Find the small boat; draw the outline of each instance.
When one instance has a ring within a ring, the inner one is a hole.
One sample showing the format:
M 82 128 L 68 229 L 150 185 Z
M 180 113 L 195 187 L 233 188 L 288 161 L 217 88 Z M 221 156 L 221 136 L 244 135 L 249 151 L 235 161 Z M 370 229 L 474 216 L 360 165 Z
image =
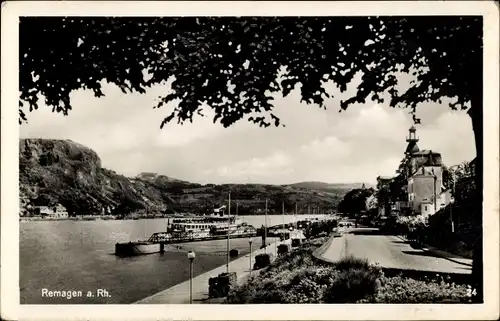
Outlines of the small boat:
M 137 241 L 139 242 L 116 243 L 115 248 L 115 255 L 120 256 L 133 256 L 150 254 L 157 253 L 161 252 L 162 248 L 164 245 L 159 243 L 147 241 Z
M 150 238 L 145 241 L 118 243 L 115 244 L 115 255 L 120 256 L 135 256 L 148 254 L 159 253 L 164 251 L 164 245 L 171 240 L 171 234 L 164 232 L 157 232 L 150 236 Z

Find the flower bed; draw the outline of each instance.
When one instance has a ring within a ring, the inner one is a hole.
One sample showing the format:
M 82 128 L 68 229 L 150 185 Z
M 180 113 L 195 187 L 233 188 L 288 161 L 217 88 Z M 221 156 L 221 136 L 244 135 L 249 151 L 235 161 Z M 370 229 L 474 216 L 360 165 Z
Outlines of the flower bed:
M 467 286 L 446 282 L 442 279 L 420 280 L 400 276 L 386 277 L 380 267 L 368 264 L 367 260 L 361 260 L 353 258 L 346 258 L 334 264 L 329 264 L 316 260 L 311 253 L 325 242 L 327 238 L 309 240 L 298 248 L 276 259 L 269 267 L 254 275 L 244 284 L 232 289 L 226 299 L 226 303 L 244 304 L 249 303 L 432 303 L 455 302 L 469 302 L 471 290 Z
M 424 281 L 401 277 L 402 276 L 388 278 L 383 275 L 380 279 L 380 286 L 373 296 L 358 301 L 358 303 L 448 303 L 463 303 L 470 302 L 471 296 L 473 292 L 470 286 L 448 283 L 442 280 L 435 280 Z

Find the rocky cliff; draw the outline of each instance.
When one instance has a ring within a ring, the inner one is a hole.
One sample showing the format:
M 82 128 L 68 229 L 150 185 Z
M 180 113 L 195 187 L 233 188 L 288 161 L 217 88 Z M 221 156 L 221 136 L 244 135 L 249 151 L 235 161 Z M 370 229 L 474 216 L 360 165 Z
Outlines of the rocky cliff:
M 70 214 L 81 214 L 126 213 L 142 209 L 156 212 L 165 210 L 172 202 L 167 193 L 148 181 L 127 178 L 112 171 L 101 167 L 101 160 L 94 151 L 80 144 L 67 140 L 22 139 L 20 143 L 19 157 L 20 169 L 20 189 L 21 197 L 30 201 L 34 205 L 52 205 L 59 203 L 66 207 Z
M 264 200 L 268 196 L 270 213 L 280 213 L 282 201 L 287 212 L 293 211 L 297 202 L 300 212 L 304 212 L 308 204 L 315 204 L 327 210 L 333 210 L 345 193 L 344 189 L 316 190 L 299 186 L 280 186 L 253 184 L 203 185 L 188 182 L 153 173 L 142 173 L 134 178 L 126 177 L 108 169 L 102 168 L 99 156 L 89 148 L 69 140 L 21 139 L 19 147 L 20 185 L 21 208 L 30 205 L 54 205 L 58 203 L 66 207 L 70 215 L 101 214 L 116 214 L 123 215 L 134 212 L 163 213 L 186 212 L 209 212 L 211 208 L 227 203 L 227 192 L 231 189 L 233 201 L 233 214 L 237 206 L 240 214 L 259 214 L 264 208 Z

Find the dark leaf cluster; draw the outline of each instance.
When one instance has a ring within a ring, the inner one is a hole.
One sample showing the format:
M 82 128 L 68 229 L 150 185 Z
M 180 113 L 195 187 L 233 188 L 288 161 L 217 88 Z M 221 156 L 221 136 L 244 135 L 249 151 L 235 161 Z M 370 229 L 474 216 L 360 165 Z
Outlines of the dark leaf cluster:
M 116 84 L 124 92 L 144 92 L 151 86 L 171 82 L 171 86 L 159 99 L 156 108 L 173 101 L 175 106 L 161 122 L 161 127 L 174 120 L 183 123 L 203 114 L 204 108 L 211 108 L 215 114 L 214 121 L 226 127 L 244 119 L 262 126 L 278 126 L 282 123 L 274 111 L 272 93 L 280 92 L 286 97 L 293 89 L 299 89 L 302 101 L 324 107 L 327 99 L 334 98 L 325 88 L 324 83 L 332 80 L 343 93 L 356 74 L 362 73 L 362 80 L 355 95 L 339 103 L 342 110 L 355 103 L 363 103 L 370 99 L 381 103 L 389 94 L 391 106 L 409 107 L 414 111 L 418 103 L 426 101 L 438 101 L 446 97 L 454 98 L 451 107 L 465 109 L 474 94 L 480 93 L 482 74 L 482 19 L 478 17 L 445 16 L 409 17 L 386 17 L 150 17 L 23 17 L 20 21 L 20 104 L 19 108 L 20 122 L 27 120 L 26 112 L 39 108 L 39 97 L 44 97 L 47 106 L 66 115 L 71 109 L 71 92 L 80 89 L 92 90 L 97 98 L 103 96 L 102 83 Z M 398 89 L 400 72 L 413 74 L 417 80 L 401 93 Z

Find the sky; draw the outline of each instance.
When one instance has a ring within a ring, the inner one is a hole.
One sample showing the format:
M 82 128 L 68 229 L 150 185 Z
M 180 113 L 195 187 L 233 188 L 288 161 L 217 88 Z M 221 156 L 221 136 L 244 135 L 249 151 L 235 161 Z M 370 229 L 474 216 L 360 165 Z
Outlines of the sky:
M 95 98 L 91 92 L 80 90 L 72 93 L 71 100 L 73 107 L 68 116 L 52 113 L 50 108 L 43 106 L 28 115 L 28 123 L 20 126 L 20 138 L 33 138 L 71 139 L 96 151 L 101 159 L 103 167 L 131 177 L 143 172 L 153 172 L 188 181 L 200 183 L 247 183 L 286 184 L 304 181 L 319 181 L 331 183 L 346 183 L 363 182 L 375 185 L 377 175 L 392 176 L 404 154 L 408 130 L 413 123 L 408 109 L 389 107 L 387 103 L 379 104 L 368 100 L 365 104 L 351 105 L 347 110 L 339 113 L 341 98 L 346 98 L 355 93 L 357 84 L 355 78 L 346 93 L 326 101 L 326 109 L 300 102 L 300 91 L 296 89 L 284 99 L 280 94 L 275 95 L 275 113 L 287 127 L 261 128 L 252 123 L 242 121 L 228 128 L 213 123 L 210 110 L 204 110 L 205 118 L 198 117 L 191 123 L 178 125 L 174 122 L 160 129 L 161 120 L 170 114 L 173 105 L 168 105 L 158 109 L 152 109 L 159 96 L 169 92 L 168 85 L 152 87 L 146 94 L 123 94 L 115 85 L 103 84 L 104 97 Z M 429 149 L 442 154 L 444 164 L 449 166 L 471 160 L 475 157 L 474 139 L 470 117 L 463 111 L 453 111 L 444 103 L 422 103 L 416 111 L 422 122 L 416 126 L 420 149 Z M 336 91 L 334 84 L 326 84 L 331 90 Z

